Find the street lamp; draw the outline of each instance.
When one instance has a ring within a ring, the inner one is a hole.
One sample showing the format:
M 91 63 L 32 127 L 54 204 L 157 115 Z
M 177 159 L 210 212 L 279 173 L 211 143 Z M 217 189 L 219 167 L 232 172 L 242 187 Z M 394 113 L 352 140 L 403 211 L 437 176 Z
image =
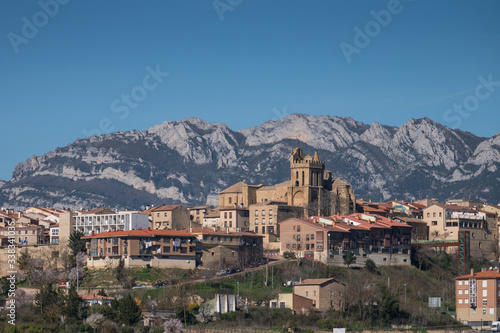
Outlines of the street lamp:
M 406 301 L 407 297 L 406 299 L 407 295 L 406 289 L 407 291 L 406 286 L 406 284 L 404 284 L 405 294 L 405 299 L 404 297 L 405 301 L 405 307 L 406 305 Z

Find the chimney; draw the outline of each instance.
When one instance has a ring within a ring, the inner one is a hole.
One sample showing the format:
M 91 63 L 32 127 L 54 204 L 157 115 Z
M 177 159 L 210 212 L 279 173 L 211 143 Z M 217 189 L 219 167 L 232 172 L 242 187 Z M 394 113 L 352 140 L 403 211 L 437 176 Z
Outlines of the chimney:
M 485 267 L 482 267 L 481 270 L 481 272 L 483 272 L 487 270 Z
M 240 204 L 240 205 L 241 210 L 242 209 L 244 208 L 243 203 Z
M 234 208 L 237 208 L 237 204 L 235 202 L 234 204 Z
M 19 211 L 17 215 L 18 215 L 18 218 L 21 218 L 21 212 Z
M 92 230 L 91 234 L 93 237 L 95 233 L 94 230 Z
M 473 278 L 474 274 L 474 270 L 475 269 L 471 268 L 471 275 Z

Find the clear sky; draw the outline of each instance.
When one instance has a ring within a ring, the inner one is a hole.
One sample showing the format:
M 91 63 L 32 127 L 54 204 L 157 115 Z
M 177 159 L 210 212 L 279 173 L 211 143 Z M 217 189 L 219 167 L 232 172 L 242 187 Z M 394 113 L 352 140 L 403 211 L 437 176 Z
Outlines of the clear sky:
M 449 127 L 462 129 L 480 136 L 492 136 L 500 131 L 500 69 L 500 1 L 430 1 L 416 0 L 386 1 L 232 0 L 200 1 L 52 0 L 30 1 L 5 0 L 0 2 L 1 148 L 0 179 L 9 180 L 15 165 L 33 155 L 40 155 L 89 134 L 134 129 L 143 130 L 167 120 L 180 120 L 187 117 L 198 117 L 211 122 L 224 122 L 236 131 L 293 113 L 306 113 L 314 115 L 348 116 L 368 124 L 374 121 L 384 124 L 399 126 L 411 118 L 428 117 Z

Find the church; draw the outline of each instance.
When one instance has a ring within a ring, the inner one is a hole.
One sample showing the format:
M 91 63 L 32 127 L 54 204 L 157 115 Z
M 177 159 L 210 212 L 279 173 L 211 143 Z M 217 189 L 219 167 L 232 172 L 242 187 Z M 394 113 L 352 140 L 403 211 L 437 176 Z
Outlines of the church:
M 339 214 L 346 215 L 355 212 L 355 195 L 351 185 L 339 179 L 333 178 L 331 172 L 325 169 L 325 163 L 320 160 L 316 150 L 313 157 L 305 154 L 301 148 L 297 146 L 290 155 L 290 169 L 291 175 L 290 180 L 272 186 L 258 185 L 250 185 L 240 182 L 229 187 L 219 193 L 219 207 L 232 206 L 246 208 L 251 205 L 263 202 L 282 202 L 290 206 L 297 206 L 304 208 L 304 216 L 327 216 Z

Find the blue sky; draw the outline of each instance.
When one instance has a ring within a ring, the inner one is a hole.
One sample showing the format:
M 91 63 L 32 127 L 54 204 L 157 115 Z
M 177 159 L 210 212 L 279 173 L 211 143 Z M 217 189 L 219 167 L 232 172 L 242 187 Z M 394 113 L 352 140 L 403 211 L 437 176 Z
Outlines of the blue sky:
M 298 1 L 294 0 L 138 1 L 93 1 L 61 0 L 23 1 L 7 0 L 0 2 L 0 86 L 2 93 L 0 103 L 2 129 L 0 179 L 9 180 L 16 164 L 34 155 L 41 155 L 87 134 L 134 129 L 143 130 L 167 120 L 180 120 L 187 117 L 198 117 L 211 122 L 224 122 L 235 130 L 257 125 L 285 114 L 302 113 L 317 115 L 348 116 L 368 124 L 374 121 L 389 125 L 399 126 L 411 118 L 428 117 L 447 126 L 471 132 L 479 136 L 491 136 L 499 132 L 500 78 L 500 1 Z

